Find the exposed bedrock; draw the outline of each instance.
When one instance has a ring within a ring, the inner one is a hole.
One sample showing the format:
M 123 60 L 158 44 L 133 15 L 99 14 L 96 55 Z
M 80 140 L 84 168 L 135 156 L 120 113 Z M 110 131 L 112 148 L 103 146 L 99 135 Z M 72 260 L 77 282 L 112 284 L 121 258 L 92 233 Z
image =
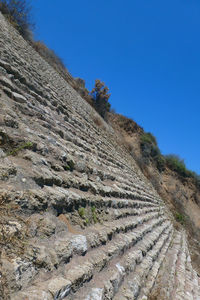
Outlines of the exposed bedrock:
M 185 233 L 174 228 L 172 215 L 154 189 L 138 168 L 132 157 L 117 143 L 115 133 L 102 119 L 99 127 L 93 120 L 100 117 L 55 70 L 42 59 L 5 20 L 0 13 L 0 172 L 0 244 L 1 248 L 0 269 L 0 299 L 23 300 L 46 300 L 77 299 L 92 300 L 113 299 L 118 300 L 177 299 L 200 300 L 199 276 L 192 266 Z

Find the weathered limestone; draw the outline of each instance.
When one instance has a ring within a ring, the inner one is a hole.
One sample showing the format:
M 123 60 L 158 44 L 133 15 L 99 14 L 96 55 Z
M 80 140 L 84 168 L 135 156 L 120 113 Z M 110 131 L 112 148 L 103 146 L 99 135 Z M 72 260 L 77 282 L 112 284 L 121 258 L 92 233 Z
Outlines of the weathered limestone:
M 117 299 L 146 300 L 151 296 L 153 300 L 188 299 L 199 300 L 199 278 L 192 266 L 185 233 L 176 231 L 172 224 L 173 218 L 161 199 L 136 165 L 133 159 L 117 142 L 112 128 L 102 120 L 103 127 L 98 127 L 93 120 L 99 117 L 95 111 L 30 47 L 4 19 L 0 13 L 0 93 L 1 97 L 0 124 L 0 215 L 1 222 L 0 237 L 5 240 L 1 250 L 0 265 L 0 299 L 23 300 L 46 300 L 77 299 L 90 300 Z
M 158 274 L 158 278 L 156 283 L 151 292 L 152 299 L 160 297 L 160 299 L 178 299 L 176 300 L 185 299 L 200 299 L 200 289 L 198 283 L 198 276 L 195 270 L 193 270 L 189 253 L 186 240 L 185 233 L 175 232 L 173 240 L 167 255 L 164 260 L 163 264 Z

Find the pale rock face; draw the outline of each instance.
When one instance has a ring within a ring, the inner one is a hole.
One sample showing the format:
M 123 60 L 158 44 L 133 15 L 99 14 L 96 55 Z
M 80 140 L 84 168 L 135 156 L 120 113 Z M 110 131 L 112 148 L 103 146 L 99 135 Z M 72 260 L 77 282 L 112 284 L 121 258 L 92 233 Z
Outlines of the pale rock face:
M 70 258 L 72 255 L 73 248 L 72 243 L 69 238 L 63 237 L 57 238 L 54 244 L 54 248 L 58 258 L 59 262 L 67 262 Z
M 17 129 L 19 126 L 18 122 L 15 121 L 13 117 L 7 115 L 6 117 L 5 115 L 4 121 L 6 126 L 9 127 Z
M 72 237 L 71 241 L 73 249 L 74 249 L 75 253 L 79 254 L 80 255 L 84 254 L 87 250 L 88 246 L 87 248 L 87 241 L 85 236 L 81 235 L 77 235 L 77 236 Z
M 27 300 L 25 299 L 32 300 L 54 300 L 51 294 L 48 292 L 42 291 L 44 290 L 36 289 L 33 288 L 26 292 L 19 292 L 19 294 L 18 295 L 14 294 L 12 294 L 11 299 L 14 300 Z
M 10 179 L 8 178 L 12 178 L 15 177 L 17 174 L 17 168 L 10 163 L 8 162 L 0 162 L 0 180 L 4 181 L 8 181 Z
M 82 173 L 86 172 L 87 171 L 86 162 L 84 161 L 78 161 L 76 164 L 75 169 L 76 167 L 76 170 Z
M 60 300 L 63 299 L 69 292 L 71 287 L 71 283 L 70 281 L 65 279 L 62 277 L 57 277 L 53 279 L 48 283 L 48 289 L 51 294 L 53 294 L 55 300 L 56 299 Z
M 0 83 L 4 86 L 5 86 L 11 89 L 12 90 L 13 89 L 13 85 L 11 80 L 4 76 L 0 76 Z
M 45 215 L 45 217 L 41 220 L 39 230 L 39 232 L 37 232 L 47 236 L 50 236 L 54 234 L 56 230 L 56 223 L 54 222 L 54 218 L 50 216 Z
M 21 224 L 15 221 L 9 221 L 7 225 L 4 228 L 4 232 L 9 235 L 11 235 L 19 233 L 22 228 Z
M 31 262 L 23 260 L 19 257 L 16 257 L 11 260 L 3 259 L 2 260 L 3 265 L 2 268 L 4 271 L 8 279 L 9 288 L 11 289 L 15 288 L 17 290 L 21 289 L 23 287 L 27 286 L 29 282 L 36 274 L 37 273 Z
M 19 94 L 15 92 L 12 93 L 13 99 L 17 102 L 22 103 L 26 103 L 26 101 L 27 101 L 25 97 L 20 94 Z
M 89 295 L 83 300 L 100 300 L 104 299 L 101 297 L 103 297 L 103 293 L 102 289 L 97 288 L 93 288 L 90 294 L 91 295 Z
M 50 248 L 46 245 L 38 244 L 31 244 L 33 245 L 29 245 L 29 259 L 34 261 L 34 265 L 35 265 L 37 269 L 40 268 L 44 268 L 49 271 L 53 270 L 54 269 L 54 265 L 57 265 L 58 263 L 58 259 L 56 253 L 54 249 Z
M 120 273 L 121 274 L 123 275 L 125 271 L 124 267 L 122 266 L 118 263 L 117 265 L 116 263 L 116 266 Z

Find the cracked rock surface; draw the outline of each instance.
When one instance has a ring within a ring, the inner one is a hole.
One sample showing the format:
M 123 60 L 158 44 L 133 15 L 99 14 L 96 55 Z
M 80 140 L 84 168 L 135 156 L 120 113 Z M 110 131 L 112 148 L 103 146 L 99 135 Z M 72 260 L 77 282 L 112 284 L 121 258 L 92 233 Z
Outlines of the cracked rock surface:
M 128 300 L 165 299 L 200 299 L 200 281 L 197 273 L 192 266 L 185 233 L 174 229 L 172 216 L 152 186 L 138 168 L 134 160 L 117 141 L 113 129 L 102 120 L 99 128 L 93 120 L 99 116 L 64 79 L 41 58 L 5 20 L 0 13 L 0 227 L 0 299 L 23 300 L 55 300 L 68 299 L 101 300 L 105 299 Z

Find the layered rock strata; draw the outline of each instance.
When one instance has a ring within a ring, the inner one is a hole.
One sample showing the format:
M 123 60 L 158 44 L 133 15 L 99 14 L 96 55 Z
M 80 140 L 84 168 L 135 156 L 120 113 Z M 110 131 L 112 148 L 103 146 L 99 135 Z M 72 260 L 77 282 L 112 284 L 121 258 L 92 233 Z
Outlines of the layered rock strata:
M 159 299 L 200 299 L 199 280 L 198 274 L 192 267 L 185 234 L 174 229 L 172 216 L 152 186 L 142 174 L 133 159 L 117 141 L 113 131 L 64 79 L 59 76 L 5 20 L 0 14 L 0 157 L 0 190 L 1 238 L 0 283 L 1 299 L 24 300 L 43 300 L 80 299 L 89 300 L 112 299 L 124 299 L 144 300 L 153 295 Z

